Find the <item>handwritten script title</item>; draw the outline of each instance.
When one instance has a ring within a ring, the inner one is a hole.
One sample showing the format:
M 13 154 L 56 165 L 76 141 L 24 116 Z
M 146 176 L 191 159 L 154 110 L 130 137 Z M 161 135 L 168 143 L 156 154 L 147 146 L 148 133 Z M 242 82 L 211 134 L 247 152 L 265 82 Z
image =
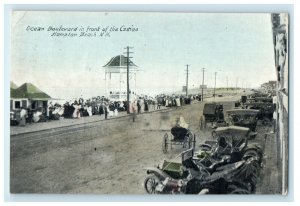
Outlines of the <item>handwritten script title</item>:
M 116 26 L 70 26 L 72 27 L 60 25 L 61 26 L 50 26 L 46 27 L 36 26 L 29 26 L 29 24 L 26 28 L 27 33 L 28 32 L 46 32 L 52 37 L 105 37 L 111 37 L 112 33 L 134 33 L 139 31 L 139 28 L 135 26 L 131 25 L 131 26 L 126 25 Z

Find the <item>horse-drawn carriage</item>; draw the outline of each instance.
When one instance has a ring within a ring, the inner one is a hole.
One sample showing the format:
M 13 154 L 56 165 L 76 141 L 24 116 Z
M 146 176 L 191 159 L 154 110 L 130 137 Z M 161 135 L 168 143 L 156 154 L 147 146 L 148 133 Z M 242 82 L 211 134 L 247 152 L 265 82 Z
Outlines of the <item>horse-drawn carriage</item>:
M 167 153 L 168 149 L 172 150 L 172 147 L 175 145 L 180 145 L 184 148 L 188 148 L 195 147 L 196 139 L 195 134 L 191 134 L 193 133 L 188 129 L 188 124 L 184 121 L 183 117 L 180 117 L 175 120 L 175 123 L 172 124 L 172 129 L 171 127 L 170 133 L 165 133 L 163 137 L 162 148 L 163 153 Z

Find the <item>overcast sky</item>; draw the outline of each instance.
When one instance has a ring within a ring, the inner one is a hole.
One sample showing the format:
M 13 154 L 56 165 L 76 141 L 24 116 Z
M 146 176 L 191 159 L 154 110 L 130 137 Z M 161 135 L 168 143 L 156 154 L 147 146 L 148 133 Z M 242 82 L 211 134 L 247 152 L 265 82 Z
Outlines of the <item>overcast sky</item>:
M 112 57 L 123 53 L 126 46 L 133 46 L 132 61 L 138 66 L 140 70 L 136 76 L 136 83 L 138 91 L 142 93 L 147 93 L 180 91 L 185 82 L 185 74 L 186 64 L 190 64 L 189 88 L 198 88 L 202 81 L 202 68 L 205 68 L 205 84 L 210 87 L 214 87 L 214 73 L 217 72 L 217 87 L 226 87 L 226 77 L 228 77 L 228 85 L 235 88 L 237 79 L 239 87 L 246 86 L 256 87 L 265 82 L 276 79 L 274 63 L 274 56 L 272 40 L 271 14 L 238 14 L 204 13 L 200 14 L 176 13 L 114 13 L 78 12 L 14 12 L 12 16 L 11 41 L 11 80 L 19 86 L 25 82 L 31 82 L 53 97 L 66 98 L 83 96 L 88 97 L 95 95 L 104 95 L 105 89 L 104 79 L 105 75 L 103 67 Z M 56 27 L 79 27 L 77 28 L 114 26 L 118 29 L 124 25 L 125 27 L 138 28 L 137 32 L 116 32 L 110 33 L 110 37 L 54 37 L 47 30 L 49 26 Z M 31 31 L 26 29 L 29 27 L 43 27 L 45 31 Z

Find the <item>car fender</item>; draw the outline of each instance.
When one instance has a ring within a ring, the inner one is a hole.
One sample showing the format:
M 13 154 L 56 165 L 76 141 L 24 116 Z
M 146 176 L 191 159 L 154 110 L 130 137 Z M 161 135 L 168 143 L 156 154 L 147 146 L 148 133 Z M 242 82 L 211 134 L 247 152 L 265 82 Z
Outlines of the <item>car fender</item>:
M 160 179 L 164 179 L 168 177 L 171 178 L 171 177 L 160 169 L 155 167 L 149 167 L 145 168 L 147 170 L 147 174 L 151 174 L 151 173 L 155 175 Z

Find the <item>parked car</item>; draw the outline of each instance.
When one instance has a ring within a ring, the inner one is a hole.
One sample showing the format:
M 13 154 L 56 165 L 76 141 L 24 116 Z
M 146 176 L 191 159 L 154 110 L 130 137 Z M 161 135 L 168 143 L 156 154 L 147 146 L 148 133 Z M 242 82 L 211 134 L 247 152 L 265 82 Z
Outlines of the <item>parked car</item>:
M 210 103 L 205 103 L 202 116 L 200 116 L 200 120 L 199 125 L 200 129 L 206 128 L 207 123 L 212 123 L 212 127 L 215 124 L 222 124 L 224 123 L 224 119 L 223 106 L 222 104 L 214 103 L 216 102 L 212 102 Z
M 212 194 L 247 194 L 254 193 L 259 175 L 262 155 L 262 149 L 255 145 L 248 145 L 248 137 L 250 130 L 244 127 L 230 126 L 232 127 L 221 127 L 216 129 L 217 140 L 204 143 L 200 145 L 200 150 L 195 153 L 193 148 L 182 152 L 181 157 L 181 162 L 171 161 L 164 161 L 156 167 L 150 167 L 146 168 L 148 174 L 144 182 L 144 187 L 147 193 L 152 194 L 201 194 L 205 193 Z
M 253 138 L 257 135 L 256 129 L 258 118 L 259 110 L 249 109 L 235 109 L 233 110 L 228 110 L 226 111 L 225 120 L 228 126 L 235 126 L 246 127 L 250 129 L 250 137 Z

